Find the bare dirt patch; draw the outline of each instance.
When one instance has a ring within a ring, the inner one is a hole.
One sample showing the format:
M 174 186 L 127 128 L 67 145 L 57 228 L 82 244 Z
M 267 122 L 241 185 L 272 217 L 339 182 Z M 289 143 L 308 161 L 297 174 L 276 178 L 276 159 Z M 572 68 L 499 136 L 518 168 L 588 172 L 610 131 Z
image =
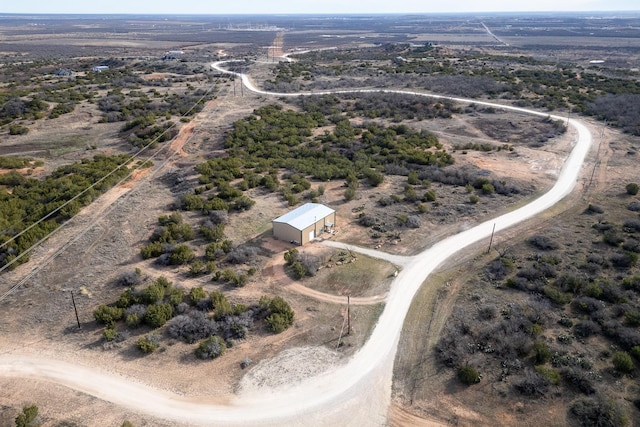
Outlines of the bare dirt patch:
M 336 352 L 323 347 L 301 347 L 283 351 L 277 357 L 261 361 L 244 376 L 240 382 L 239 387 L 240 394 L 249 394 L 268 393 L 273 390 L 287 388 L 294 386 L 303 380 L 320 374 L 337 365 L 340 361 L 340 357 Z

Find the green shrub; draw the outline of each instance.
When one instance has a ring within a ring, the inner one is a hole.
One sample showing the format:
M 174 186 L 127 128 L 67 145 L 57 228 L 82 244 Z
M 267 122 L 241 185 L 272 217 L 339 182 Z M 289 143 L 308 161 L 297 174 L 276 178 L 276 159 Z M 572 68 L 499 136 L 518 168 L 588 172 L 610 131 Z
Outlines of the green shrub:
M 533 348 L 533 356 L 534 364 L 541 365 L 550 361 L 552 356 L 552 353 L 548 346 L 545 342 L 538 341 L 534 343 Z
M 431 190 L 429 190 L 425 192 L 423 196 L 423 201 L 426 202 L 434 202 L 437 198 L 435 191 Z
M 224 340 L 220 336 L 214 335 L 201 342 L 200 343 L 195 351 L 196 356 L 201 359 L 213 359 L 218 357 L 224 353 L 226 349 L 226 345 Z
M 27 127 L 20 125 L 14 124 L 9 126 L 9 134 L 12 135 L 23 135 L 28 133 L 29 129 Z
M 307 269 L 301 262 L 297 261 L 291 265 L 291 270 L 293 274 L 294 277 L 299 280 L 304 278 L 307 274 Z
M 224 224 L 218 224 L 212 227 L 202 226 L 199 229 L 200 234 L 209 242 L 218 242 L 224 239 Z
M 543 326 L 537 323 L 535 323 L 531 325 L 530 330 L 531 335 L 536 336 L 542 335 L 541 334 L 543 330 Z
M 469 200 L 471 204 L 477 204 L 480 200 L 479 196 L 475 195 L 476 194 L 472 194 L 469 196 Z
M 496 191 L 495 190 L 494 186 L 490 183 L 486 183 L 482 185 L 482 192 L 483 194 L 488 195 L 492 194 Z
M 626 322 L 631 326 L 636 327 L 640 326 L 640 311 L 638 310 L 630 309 L 625 312 L 624 315 Z
M 564 305 L 570 302 L 572 298 L 572 294 L 562 292 L 554 286 L 548 285 L 543 288 L 544 293 L 550 300 L 559 305 Z
M 620 351 L 613 354 L 612 361 L 614 366 L 616 370 L 622 373 L 629 373 L 633 370 L 634 366 L 633 361 L 631 357 L 628 353 L 623 351 Z
M 596 283 L 589 283 L 586 287 L 583 292 L 584 295 L 594 298 L 599 299 L 603 292 L 602 288 Z
M 373 169 L 368 169 L 364 171 L 364 175 L 365 175 L 370 185 L 374 187 L 378 187 L 384 180 L 384 175 L 380 173 Z
M 233 281 L 234 286 L 239 287 L 245 286 L 248 282 L 250 277 L 246 274 L 240 274 L 236 276 L 236 277 Z
M 470 385 L 475 384 L 480 382 L 480 375 L 478 371 L 469 364 L 464 364 L 466 365 L 459 367 L 457 375 L 459 380 L 466 385 Z
M 223 281 L 229 283 L 229 282 L 233 283 L 237 280 L 237 276 L 236 272 L 232 269 L 231 268 L 227 268 L 222 271 L 221 277 Z
M 176 306 L 180 304 L 184 301 L 185 294 L 183 290 L 184 289 L 176 288 L 171 288 L 167 294 L 168 302 L 174 306 Z
M 288 192 L 286 192 L 285 194 L 284 192 L 284 197 L 288 204 L 288 206 L 293 206 L 297 205 L 300 201 L 300 197 L 292 193 Z
M 350 201 L 354 199 L 355 199 L 356 194 L 356 190 L 350 187 L 345 190 L 344 197 L 345 201 Z
M 104 329 L 103 334 L 103 338 L 108 342 L 112 341 L 116 338 L 117 334 L 117 332 L 115 328 L 111 327 L 108 327 Z
M 117 321 L 121 319 L 124 315 L 124 309 L 117 307 L 104 305 L 100 305 L 93 313 L 95 320 L 99 323 L 106 325 L 113 325 Z
M 637 195 L 639 191 L 640 188 L 638 184 L 636 183 L 630 183 L 626 185 L 626 192 L 630 195 Z
M 549 368 L 545 366 L 539 365 L 535 367 L 537 372 L 548 380 L 550 384 L 557 385 L 560 383 L 560 372 L 552 368 Z
M 207 273 L 212 273 L 216 272 L 217 268 L 216 262 L 214 261 L 207 261 L 205 265 L 206 265 L 206 269 Z
M 210 293 L 210 299 L 217 319 L 223 318 L 225 316 L 229 314 L 233 311 L 231 305 L 228 300 L 224 294 L 218 291 L 214 291 Z
M 141 255 L 143 259 L 155 258 L 163 254 L 163 246 L 161 242 L 152 242 L 142 247 L 141 251 Z
M 173 283 L 168 280 L 165 276 L 159 276 L 153 283 L 164 288 L 165 290 L 170 291 L 172 288 Z
M 604 209 L 601 207 L 597 205 L 591 204 L 590 203 L 585 211 L 585 213 L 590 214 L 600 214 L 604 213 Z
M 145 323 L 153 328 L 157 328 L 164 325 L 171 318 L 173 314 L 173 310 L 171 304 L 157 304 L 149 306 L 146 312 L 144 317 Z
M 267 307 L 270 314 L 266 319 L 268 327 L 273 333 L 279 333 L 285 330 L 293 324 L 294 318 L 294 312 L 288 303 L 282 297 L 275 297 L 270 299 L 263 297 L 260 302 L 261 304 L 268 304 Z
M 152 353 L 159 348 L 159 339 L 158 335 L 152 334 L 147 335 L 139 338 L 136 344 L 137 346 L 143 353 L 148 354 Z
M 21 413 L 15 418 L 15 423 L 16 427 L 33 427 L 37 424 L 33 424 L 35 420 L 38 416 L 39 409 L 35 404 L 30 406 L 24 406 Z
M 139 327 L 142 321 L 142 320 L 138 314 L 134 313 L 127 315 L 125 321 L 128 327 L 134 328 Z
M 204 262 L 200 260 L 194 260 L 189 266 L 189 274 L 192 276 L 198 276 L 202 274 L 206 271 L 206 266 Z
M 196 304 L 207 297 L 207 293 L 206 292 L 203 288 L 202 286 L 198 286 L 191 289 L 189 293 L 189 298 L 190 302 L 194 305 Z
M 293 265 L 298 259 L 299 255 L 299 251 L 295 248 L 290 248 L 292 249 L 287 250 L 284 255 L 284 259 L 287 265 Z
M 132 289 L 128 289 L 121 294 L 115 304 L 116 307 L 125 309 L 129 307 L 134 304 L 141 302 L 141 298 L 132 291 Z
M 194 194 L 186 194 L 183 199 L 183 209 L 188 211 L 201 210 L 204 206 L 204 202 L 202 198 Z
M 170 264 L 175 265 L 182 265 L 187 264 L 195 258 L 195 255 L 192 249 L 188 246 L 183 244 L 176 246 L 171 255 L 169 259 Z
M 560 381 L 561 377 L 559 372 L 551 367 L 547 367 L 540 365 L 535 366 L 535 370 L 549 381 L 552 385 L 558 385 Z
M 249 210 L 256 202 L 250 198 L 244 195 L 238 197 L 233 201 L 231 205 L 232 209 L 236 210 L 237 211 L 242 211 Z
M 204 204 L 203 209 L 203 210 L 208 211 L 225 211 L 229 210 L 229 205 L 222 199 L 218 197 L 213 197 Z
M 142 295 L 143 301 L 147 304 L 154 304 L 158 302 L 162 301 L 165 295 L 165 288 L 161 285 L 154 283 L 146 288 L 142 291 Z
M 266 320 L 269 330 L 275 333 L 280 333 L 287 329 L 290 325 L 287 319 L 284 315 L 277 313 L 273 313 L 266 318 Z

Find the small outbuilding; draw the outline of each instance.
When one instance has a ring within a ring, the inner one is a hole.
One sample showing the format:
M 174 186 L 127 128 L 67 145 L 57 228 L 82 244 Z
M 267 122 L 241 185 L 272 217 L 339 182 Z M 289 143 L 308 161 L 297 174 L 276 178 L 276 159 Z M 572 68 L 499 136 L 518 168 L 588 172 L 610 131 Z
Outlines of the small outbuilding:
M 334 227 L 336 219 L 336 211 L 322 204 L 308 203 L 280 217 L 273 220 L 273 236 L 278 239 L 301 245 L 305 244 L 312 240 L 324 232 L 330 232 Z

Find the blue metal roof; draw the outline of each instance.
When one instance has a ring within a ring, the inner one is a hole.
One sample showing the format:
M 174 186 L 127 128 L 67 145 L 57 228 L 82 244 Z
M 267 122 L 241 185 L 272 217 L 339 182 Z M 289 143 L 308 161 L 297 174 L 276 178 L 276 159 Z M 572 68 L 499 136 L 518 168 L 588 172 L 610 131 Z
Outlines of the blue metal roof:
M 285 223 L 301 231 L 307 228 L 323 218 L 335 212 L 334 210 L 321 204 L 312 203 L 308 203 L 298 208 L 297 208 L 292 211 L 273 220 L 273 222 L 281 223 Z

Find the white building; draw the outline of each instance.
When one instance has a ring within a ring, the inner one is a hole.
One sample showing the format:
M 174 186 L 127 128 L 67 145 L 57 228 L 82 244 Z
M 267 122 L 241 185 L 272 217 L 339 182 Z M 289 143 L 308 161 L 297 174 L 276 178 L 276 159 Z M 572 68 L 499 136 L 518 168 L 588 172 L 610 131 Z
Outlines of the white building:
M 322 233 L 330 230 L 335 226 L 336 216 L 335 210 L 321 204 L 312 203 L 308 203 L 272 221 L 274 238 L 286 241 L 300 245 L 304 245 Z

